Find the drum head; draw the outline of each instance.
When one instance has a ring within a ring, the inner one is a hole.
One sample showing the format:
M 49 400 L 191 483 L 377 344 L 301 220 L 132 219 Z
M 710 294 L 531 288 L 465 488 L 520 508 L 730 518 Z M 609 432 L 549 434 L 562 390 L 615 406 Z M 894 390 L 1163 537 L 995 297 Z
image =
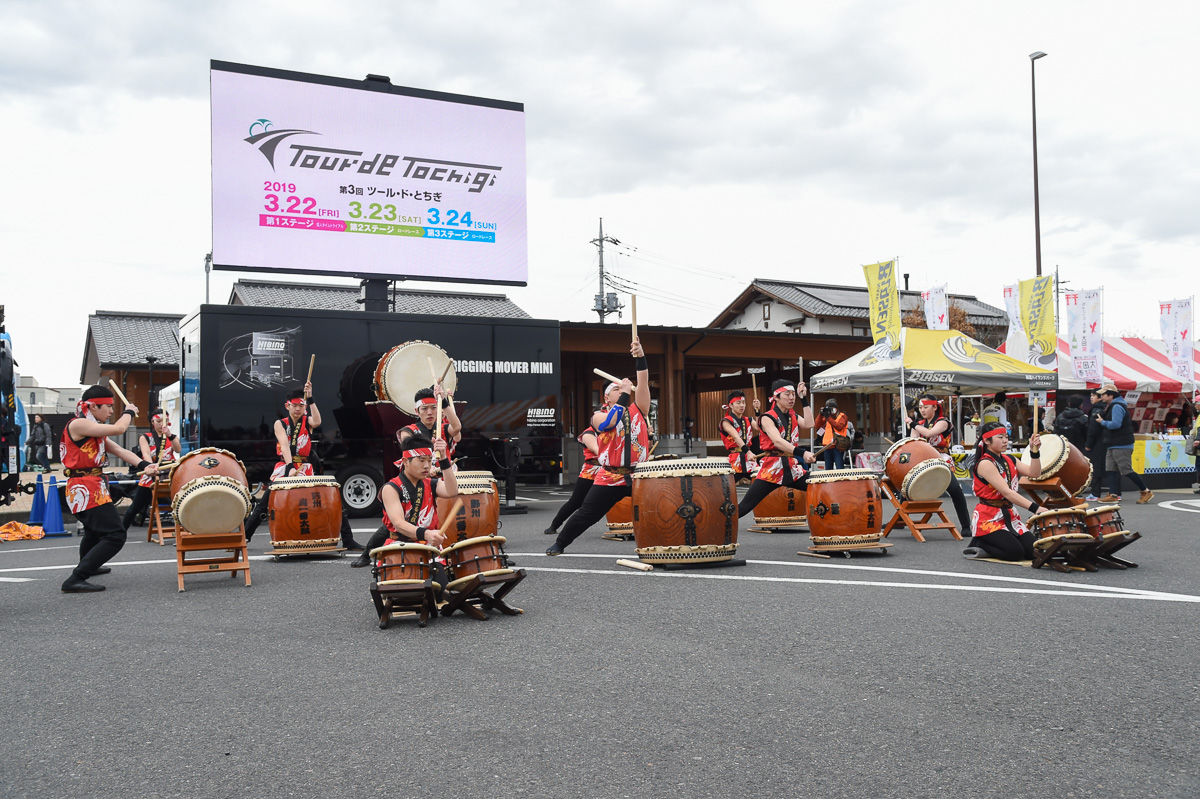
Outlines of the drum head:
M 1046 479 L 1054 476 L 1066 463 L 1070 454 L 1066 439 L 1055 434 L 1045 433 L 1041 435 L 1040 458 L 1042 469 L 1039 479 Z M 1021 457 L 1021 462 L 1027 465 L 1032 464 L 1028 447 Z
M 202 478 L 184 486 L 173 502 L 176 517 L 184 529 L 193 534 L 222 534 L 232 532 L 240 526 L 248 510 L 247 493 L 243 487 L 225 478 Z
M 493 544 L 498 546 L 506 542 L 506 537 L 502 536 L 483 536 L 463 540 L 441 550 L 441 554 L 444 556 L 457 550 L 484 544 Z
M 947 490 L 953 477 L 951 470 L 945 463 L 939 460 L 930 460 L 919 464 L 906 475 L 901 488 L 902 494 L 907 498 L 914 501 L 929 501 L 937 499 Z
M 906 437 L 895 442 L 884 454 L 884 462 L 890 460 L 894 452 L 909 443 L 916 441 L 920 441 L 924 440 L 913 437 Z
M 412 413 L 414 405 L 414 395 L 421 389 L 431 387 L 435 381 L 430 366 L 430 362 L 439 377 L 450 359 L 442 348 L 425 341 L 410 341 L 395 347 L 382 357 L 379 372 L 379 390 L 381 397 L 407 413 Z M 448 392 L 455 393 L 457 382 L 455 369 L 452 362 L 443 383 Z

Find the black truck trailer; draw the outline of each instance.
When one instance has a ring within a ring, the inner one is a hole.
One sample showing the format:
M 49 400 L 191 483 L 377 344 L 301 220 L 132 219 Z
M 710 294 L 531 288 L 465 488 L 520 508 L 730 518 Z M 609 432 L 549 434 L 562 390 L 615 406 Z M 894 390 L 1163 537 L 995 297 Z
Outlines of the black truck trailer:
M 379 488 L 397 474 L 397 429 L 413 422 L 411 395 L 401 405 L 380 401 L 374 384 L 380 359 L 405 342 L 424 341 L 441 347 L 454 362 L 457 381 L 456 410 L 464 425 L 456 456 L 459 469 L 493 471 L 503 487 L 508 468 L 523 482 L 561 483 L 562 442 L 559 323 L 555 320 L 464 317 L 204 304 L 181 322 L 181 435 L 184 451 L 213 446 L 233 451 L 245 464 L 250 483 L 266 481 L 276 460 L 273 423 L 282 416 L 286 392 L 302 387 L 314 354 L 313 397 L 323 419 L 312 446 L 320 470 L 341 482 L 344 502 L 352 516 L 368 516 L 379 512 Z

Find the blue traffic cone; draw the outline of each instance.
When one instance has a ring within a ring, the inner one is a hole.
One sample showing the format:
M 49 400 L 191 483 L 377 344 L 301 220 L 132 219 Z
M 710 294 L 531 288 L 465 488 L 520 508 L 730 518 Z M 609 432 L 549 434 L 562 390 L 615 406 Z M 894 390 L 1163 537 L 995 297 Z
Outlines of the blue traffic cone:
M 62 515 L 61 505 L 62 499 L 58 492 L 56 476 L 51 475 L 49 482 L 48 496 L 45 505 L 45 515 L 43 523 L 43 534 L 48 537 L 59 536 L 67 536 L 72 535 L 65 530 Z
M 43 524 L 46 509 L 45 490 L 43 483 L 42 475 L 38 473 L 37 477 L 32 508 L 27 523 L 30 526 L 39 526 Z

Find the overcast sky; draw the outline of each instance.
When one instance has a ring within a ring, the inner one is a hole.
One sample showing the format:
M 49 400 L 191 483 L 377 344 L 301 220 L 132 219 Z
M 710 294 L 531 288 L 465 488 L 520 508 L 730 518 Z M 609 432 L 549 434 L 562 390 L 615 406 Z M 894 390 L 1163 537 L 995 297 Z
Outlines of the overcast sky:
M 98 309 L 186 313 L 204 300 L 203 256 L 210 250 L 209 59 L 215 59 L 357 79 L 374 72 L 402 85 L 522 102 L 527 110 L 529 286 L 467 288 L 506 293 L 536 317 L 594 321 L 597 219 L 626 246 L 606 251 L 606 264 L 639 285 L 639 323 L 705 326 L 754 277 L 863 285 L 860 265 L 898 256 L 914 290 L 942 283 L 1002 308 L 1001 286 L 1034 275 L 1029 52 L 1048 52 L 1037 64 L 1043 269 L 1059 267 L 1070 289 L 1105 287 L 1108 334 L 1158 335 L 1158 301 L 1194 295 L 1200 249 L 1195 42 L 1200 16 L 1195 3 L 1015 2 L 1001 5 L 955 2 L 467 2 L 91 2 L 0 2 L 0 133 L 4 163 L 0 210 L 4 304 L 21 371 L 50 386 L 78 383 L 88 314 Z M 226 302 L 237 273 L 212 276 L 212 301 Z

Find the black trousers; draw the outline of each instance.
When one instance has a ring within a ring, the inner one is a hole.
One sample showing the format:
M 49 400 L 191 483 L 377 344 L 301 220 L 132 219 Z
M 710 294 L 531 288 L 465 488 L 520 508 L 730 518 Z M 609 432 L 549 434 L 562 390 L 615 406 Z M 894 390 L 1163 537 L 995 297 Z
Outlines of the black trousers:
M 153 498 L 153 488 L 142 486 L 138 486 L 129 506 L 126 511 L 122 522 L 123 528 L 127 531 L 132 525 L 137 515 L 148 508 Z
M 80 579 L 87 579 L 122 549 L 127 539 L 125 529 L 113 503 L 108 503 L 74 514 L 83 525 L 84 535 L 80 543 L 80 561 L 73 571 L 73 576 Z
M 588 479 L 578 479 L 575 484 L 571 495 L 568 500 L 558 511 L 550 524 L 548 528 L 556 531 L 570 515 L 581 506 L 587 494 L 593 485 L 594 480 Z
M 794 480 L 789 466 L 785 464 L 782 476 L 782 483 L 778 484 L 755 478 L 746 493 L 738 504 L 738 512 L 739 518 L 743 517 L 753 511 L 758 504 L 776 489 L 782 486 L 787 487 L 805 488 L 807 480 L 807 474 L 798 481 Z
M 960 481 L 952 474 L 952 478 L 947 490 L 959 520 L 960 533 L 970 533 L 972 526 L 971 517 Z
M 588 491 L 579 508 L 574 511 L 556 538 L 557 545 L 564 550 L 586 530 L 605 516 L 609 510 L 625 497 L 630 497 L 632 493 L 630 478 L 626 478 L 626 485 L 616 486 L 602 486 L 593 484 Z
M 1093 496 L 1098 497 L 1104 495 L 1104 484 L 1107 448 L 1101 447 L 1097 447 L 1088 454 L 1090 458 L 1092 466 L 1092 478 L 1089 493 Z
M 1036 538 L 1033 533 L 1029 532 L 1019 535 L 1008 529 L 1001 529 L 980 537 L 974 537 L 971 541 L 972 545 L 982 549 L 991 557 L 1009 561 L 1032 560 L 1034 551 L 1033 544 Z
M 245 525 L 245 537 L 248 543 L 268 512 L 271 489 L 264 487 L 262 495 L 248 516 Z M 343 545 L 355 544 L 347 512 L 343 506 L 340 527 L 340 536 Z

